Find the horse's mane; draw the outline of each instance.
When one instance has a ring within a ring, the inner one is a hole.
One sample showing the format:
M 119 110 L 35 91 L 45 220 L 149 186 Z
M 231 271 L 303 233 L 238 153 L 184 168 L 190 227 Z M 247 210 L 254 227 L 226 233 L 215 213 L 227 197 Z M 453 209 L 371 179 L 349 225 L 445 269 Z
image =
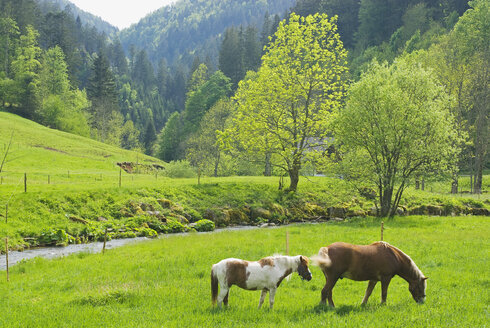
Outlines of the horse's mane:
M 391 249 L 395 254 L 402 258 L 409 263 L 409 272 L 410 276 L 420 278 L 424 277 L 423 273 L 421 271 L 417 266 L 410 256 L 405 253 L 396 247 L 386 242 L 379 242 L 386 247 Z

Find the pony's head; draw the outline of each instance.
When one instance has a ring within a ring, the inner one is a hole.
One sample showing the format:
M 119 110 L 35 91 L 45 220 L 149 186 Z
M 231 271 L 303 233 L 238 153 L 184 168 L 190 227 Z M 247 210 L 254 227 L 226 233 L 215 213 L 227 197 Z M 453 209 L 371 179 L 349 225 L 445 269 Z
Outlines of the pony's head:
M 309 261 L 307 257 L 300 255 L 299 258 L 300 263 L 299 263 L 297 271 L 301 278 L 304 280 L 310 281 L 312 279 L 312 275 L 308 267 Z
M 422 276 L 421 278 L 416 280 L 409 283 L 409 290 L 412 295 L 412 296 L 417 303 L 422 304 L 425 302 L 426 294 L 426 283 L 427 277 Z

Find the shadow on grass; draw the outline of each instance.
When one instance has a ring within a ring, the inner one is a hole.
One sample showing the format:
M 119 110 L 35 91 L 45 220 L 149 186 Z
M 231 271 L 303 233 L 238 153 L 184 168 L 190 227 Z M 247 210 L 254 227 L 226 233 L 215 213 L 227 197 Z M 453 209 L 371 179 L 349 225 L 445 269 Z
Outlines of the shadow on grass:
M 319 314 L 323 313 L 330 312 L 334 313 L 340 316 L 344 316 L 353 313 L 366 312 L 371 311 L 379 307 L 380 306 L 366 306 L 356 305 L 358 306 L 350 305 L 343 305 L 333 308 L 327 305 L 321 304 L 317 304 L 312 310 L 313 313 Z

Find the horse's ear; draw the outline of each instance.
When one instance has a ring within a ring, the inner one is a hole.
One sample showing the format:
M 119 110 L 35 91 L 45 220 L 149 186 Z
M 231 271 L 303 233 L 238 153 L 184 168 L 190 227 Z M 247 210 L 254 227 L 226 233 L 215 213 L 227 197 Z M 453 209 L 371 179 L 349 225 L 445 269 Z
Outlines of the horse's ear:
M 304 263 L 308 264 L 309 261 L 307 257 L 301 255 L 300 257 L 300 261 Z
M 424 281 L 430 278 L 426 277 L 423 277 L 422 280 Z

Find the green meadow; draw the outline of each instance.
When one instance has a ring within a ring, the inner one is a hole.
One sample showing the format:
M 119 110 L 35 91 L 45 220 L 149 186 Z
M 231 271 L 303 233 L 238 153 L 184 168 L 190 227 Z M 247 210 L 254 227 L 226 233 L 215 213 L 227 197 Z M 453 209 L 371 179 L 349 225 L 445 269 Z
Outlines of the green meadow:
M 285 251 L 285 235 L 289 232 L 290 254 L 314 255 L 321 247 L 336 241 L 342 241 L 363 244 L 379 240 L 380 219 L 352 219 L 339 223 L 304 224 L 272 228 L 165 236 L 157 239 L 110 250 L 103 254 L 91 254 L 83 253 L 56 260 L 38 259 L 21 263 L 11 268 L 9 284 L 5 281 L 4 271 L 0 280 L 0 307 L 2 311 L 0 327 L 278 327 L 282 326 L 299 327 L 331 326 L 336 327 L 484 327 L 488 325 L 490 300 L 489 277 L 490 221 L 485 217 L 440 217 L 410 216 L 385 220 L 384 240 L 398 247 L 410 255 L 425 275 L 429 277 L 426 303 L 420 306 L 414 302 L 408 290 L 408 284 L 398 276 L 393 279 L 388 291 L 387 305 L 379 306 L 381 286 L 377 285 L 366 307 L 359 306 L 368 282 L 356 282 L 346 279 L 340 280 L 333 291 L 336 309 L 319 306 L 320 292 L 325 281 L 318 267 L 310 267 L 314 277 L 310 282 L 302 281 L 296 273 L 277 290 L 274 310 L 257 309 L 260 292 L 242 290 L 234 286 L 230 292 L 230 307 L 223 309 L 212 308 L 210 298 L 210 266 L 223 258 L 234 257 L 252 260 Z
M 168 220 L 179 221 L 173 232 L 189 230 L 185 225 L 206 218 L 215 221 L 217 226 L 261 224 L 268 221 L 279 224 L 297 221 L 309 221 L 330 215 L 328 209 L 336 206 L 350 216 L 369 214 L 374 205 L 373 201 L 360 195 L 356 187 L 337 177 L 302 177 L 297 194 L 287 194 L 278 190 L 279 177 L 223 177 L 217 178 L 203 177 L 199 186 L 196 178 L 176 178 L 173 174 L 178 168 L 151 157 L 45 127 L 11 114 L 0 112 L 0 155 L 4 155 L 9 149 L 0 177 L 0 237 L 9 237 L 11 250 L 35 246 L 86 242 L 103 238 L 105 228 L 113 229 L 108 238 L 132 237 L 137 235 L 148 236 L 167 230 L 153 217 L 146 215 L 147 211 L 157 211 Z M 489 208 L 488 194 L 478 195 L 459 194 L 452 196 L 445 194 L 450 187 L 449 181 L 433 181 L 427 180 L 425 191 L 408 189 L 401 203 L 407 210 L 421 208 L 422 215 L 428 205 L 439 208 L 441 215 L 466 214 L 473 209 Z M 117 162 L 130 162 L 149 165 L 156 164 L 164 166 L 164 170 L 137 170 L 130 174 L 119 168 Z M 462 190 L 469 190 L 469 177 L 461 178 Z M 490 178 L 485 176 L 483 189 L 488 190 Z M 7 203 L 8 207 L 8 222 L 4 221 Z M 24 173 L 27 178 L 25 193 Z M 106 221 L 98 221 L 102 216 Z

